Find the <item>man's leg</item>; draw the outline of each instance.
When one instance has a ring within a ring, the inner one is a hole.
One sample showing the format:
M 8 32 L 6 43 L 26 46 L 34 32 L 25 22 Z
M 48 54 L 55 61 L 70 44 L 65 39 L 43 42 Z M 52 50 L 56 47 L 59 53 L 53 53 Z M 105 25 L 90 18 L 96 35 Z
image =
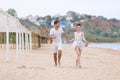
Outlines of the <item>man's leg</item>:
M 55 66 L 57 66 L 57 46 L 55 46 L 53 47 L 54 51 L 53 55 Z
M 61 62 L 60 62 L 62 55 L 62 50 L 58 50 L 58 62 L 60 66 L 61 64 Z
M 59 44 L 58 47 L 58 62 L 60 66 L 61 64 L 61 60 L 60 62 L 62 55 L 62 44 Z
M 57 66 L 57 53 L 53 53 L 54 59 L 55 66 Z

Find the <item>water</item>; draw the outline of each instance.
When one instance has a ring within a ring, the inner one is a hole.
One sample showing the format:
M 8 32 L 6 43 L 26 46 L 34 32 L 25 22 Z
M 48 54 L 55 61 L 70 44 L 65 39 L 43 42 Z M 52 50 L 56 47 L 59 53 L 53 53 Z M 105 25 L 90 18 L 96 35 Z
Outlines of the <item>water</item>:
M 102 48 L 107 48 L 116 50 L 120 50 L 120 43 L 93 43 L 91 44 L 87 47 L 91 47 Z

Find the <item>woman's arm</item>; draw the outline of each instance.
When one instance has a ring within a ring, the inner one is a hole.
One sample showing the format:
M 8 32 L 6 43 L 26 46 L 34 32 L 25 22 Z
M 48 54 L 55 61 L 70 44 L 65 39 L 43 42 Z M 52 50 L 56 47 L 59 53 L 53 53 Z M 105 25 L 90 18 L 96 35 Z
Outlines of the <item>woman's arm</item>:
M 84 42 L 87 42 L 84 35 L 84 32 L 82 32 L 82 38 Z
M 82 32 L 83 40 L 85 44 L 85 46 L 88 46 L 89 42 L 87 41 L 86 40 L 84 34 L 84 32 Z

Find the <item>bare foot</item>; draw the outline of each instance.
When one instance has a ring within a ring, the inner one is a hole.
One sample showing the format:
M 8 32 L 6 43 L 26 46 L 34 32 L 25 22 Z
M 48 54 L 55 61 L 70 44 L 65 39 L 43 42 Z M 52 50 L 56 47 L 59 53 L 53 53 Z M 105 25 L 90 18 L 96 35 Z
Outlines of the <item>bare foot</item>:
M 55 68 L 57 65 L 57 61 L 55 64 Z
M 82 68 L 81 64 L 78 68 Z
M 59 60 L 58 62 L 59 66 L 61 66 L 61 62 Z
M 55 62 L 55 67 L 56 67 L 58 63 L 57 62 L 56 60 Z
M 76 59 L 76 67 L 78 67 L 78 61 Z

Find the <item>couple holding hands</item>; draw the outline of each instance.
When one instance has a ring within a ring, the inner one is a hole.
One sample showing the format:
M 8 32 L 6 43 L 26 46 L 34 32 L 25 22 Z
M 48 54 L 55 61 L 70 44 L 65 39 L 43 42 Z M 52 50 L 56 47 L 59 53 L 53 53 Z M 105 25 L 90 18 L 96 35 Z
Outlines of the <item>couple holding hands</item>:
M 60 67 L 61 64 L 60 59 L 61 61 L 62 53 L 62 35 L 65 37 L 68 42 L 73 42 L 73 46 L 76 52 L 77 57 L 76 60 L 76 67 L 81 68 L 80 59 L 81 54 L 82 50 L 83 47 L 88 45 L 88 43 L 85 38 L 84 34 L 85 33 L 81 31 L 81 24 L 78 24 L 74 27 L 76 28 L 76 32 L 74 32 L 74 38 L 70 40 L 66 34 L 66 32 L 65 34 L 63 30 L 60 26 L 60 21 L 54 21 L 54 26 L 50 31 L 50 38 L 52 38 L 53 52 L 54 50 L 53 55 L 55 66 L 59 65 Z

